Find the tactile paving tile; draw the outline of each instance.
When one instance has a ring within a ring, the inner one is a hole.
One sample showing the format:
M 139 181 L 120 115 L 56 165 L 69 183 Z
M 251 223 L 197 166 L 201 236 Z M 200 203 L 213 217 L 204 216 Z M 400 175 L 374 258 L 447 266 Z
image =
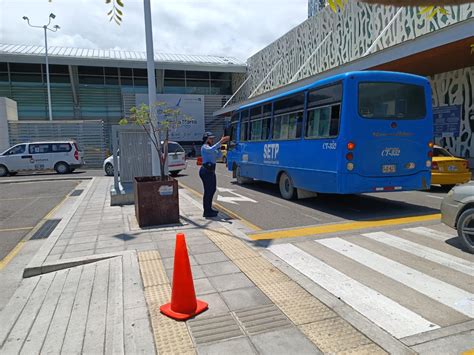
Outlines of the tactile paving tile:
M 347 322 L 343 319 L 339 317 L 335 317 L 324 320 L 303 325 L 299 327 L 304 334 L 312 341 L 314 342 L 323 353 L 337 353 L 345 351 L 351 351 L 371 343 L 371 341 L 361 333 L 354 328 Z
M 167 284 L 162 284 L 162 285 L 147 287 L 145 289 L 145 295 L 147 302 L 150 306 L 162 305 L 171 301 L 171 287 Z
M 234 260 L 234 263 L 243 271 L 254 271 L 256 270 L 271 269 L 275 267 L 272 264 L 261 257 L 257 257 L 244 259 L 240 259 Z
M 270 284 L 266 284 L 258 285 L 259 287 L 273 302 L 278 303 L 285 300 L 294 300 L 294 302 L 300 302 L 305 299 L 309 296 L 308 292 L 306 291 L 293 281 L 288 281 L 286 282 L 281 282 Z
M 389 354 L 373 342 L 370 344 L 362 345 L 362 346 L 352 349 L 346 351 L 342 351 L 337 353 L 339 355 L 348 355 L 352 354 L 359 355 L 378 355 Z
M 150 260 L 144 261 L 139 263 L 142 277 L 145 289 L 147 287 L 169 283 L 165 270 L 162 264 L 161 260 Z
M 285 327 L 293 326 L 290 320 L 274 305 L 270 304 L 270 305 L 261 306 L 237 311 L 234 312 L 237 318 L 241 323 L 246 332 L 250 335 L 253 335 L 262 332 L 269 331 Z
M 266 285 L 271 285 L 277 283 L 285 282 L 289 282 L 292 280 L 288 276 L 278 270 L 279 269 L 266 269 L 260 270 L 248 271 L 242 270 L 257 286 L 262 287 Z
M 153 306 L 150 311 L 153 331 L 156 346 L 159 354 L 195 354 L 194 348 L 186 323 L 177 321 L 167 317 L 160 313 L 159 306 Z
M 309 295 L 298 300 L 290 299 L 277 302 L 278 307 L 282 310 L 295 325 L 301 325 L 335 317 L 338 315 L 328 307 L 312 296 Z
M 140 252 L 138 254 L 139 262 L 147 261 L 152 260 L 157 260 L 161 259 L 161 256 L 158 250 L 148 250 L 150 251 L 146 251 Z
M 202 344 L 224 340 L 237 337 L 244 335 L 239 325 L 233 316 L 230 313 L 216 316 L 202 319 L 194 320 L 188 322 L 189 327 L 196 344 Z

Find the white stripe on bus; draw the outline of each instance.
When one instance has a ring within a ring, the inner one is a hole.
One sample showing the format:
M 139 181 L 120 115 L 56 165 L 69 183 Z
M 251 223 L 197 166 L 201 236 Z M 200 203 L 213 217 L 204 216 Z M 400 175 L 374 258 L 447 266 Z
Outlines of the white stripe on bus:
M 401 338 L 439 328 L 439 326 L 430 322 L 419 315 L 385 296 L 353 279 L 311 255 L 291 244 L 279 244 L 268 247 L 272 252 L 294 268 L 321 286 L 334 295 L 338 297 L 357 311 L 382 328 L 396 337 Z
M 470 317 L 474 317 L 474 296 L 473 294 L 463 290 L 399 263 L 339 238 L 335 238 L 315 241 L 380 273 L 409 287 L 457 311 Z

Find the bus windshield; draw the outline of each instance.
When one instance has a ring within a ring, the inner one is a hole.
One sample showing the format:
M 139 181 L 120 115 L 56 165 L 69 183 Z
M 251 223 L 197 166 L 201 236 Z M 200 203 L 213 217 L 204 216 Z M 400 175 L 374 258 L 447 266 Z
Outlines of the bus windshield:
M 424 118 L 426 114 L 424 90 L 423 86 L 403 83 L 375 82 L 363 82 L 359 84 L 359 99 L 358 108 L 360 116 L 371 119 L 384 119 L 399 120 L 420 119 Z

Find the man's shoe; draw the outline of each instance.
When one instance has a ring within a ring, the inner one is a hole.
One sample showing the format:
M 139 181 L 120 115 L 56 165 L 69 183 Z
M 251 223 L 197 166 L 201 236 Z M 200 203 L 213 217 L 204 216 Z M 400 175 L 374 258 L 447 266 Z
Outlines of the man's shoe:
M 211 218 L 209 217 L 215 217 L 219 214 L 218 213 L 217 211 L 213 211 L 211 212 L 205 213 L 204 212 L 203 217 Z

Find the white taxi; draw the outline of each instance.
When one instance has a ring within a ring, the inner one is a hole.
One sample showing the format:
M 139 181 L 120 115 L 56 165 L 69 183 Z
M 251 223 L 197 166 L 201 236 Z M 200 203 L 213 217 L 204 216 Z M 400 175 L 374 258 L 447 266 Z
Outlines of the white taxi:
M 49 141 L 47 142 L 41 142 L 23 143 L 15 145 L 4 152 L 0 154 L 0 177 L 10 175 L 14 175 L 19 172 L 54 170 L 59 174 L 64 174 L 72 172 L 84 164 L 83 155 L 75 141 Z

